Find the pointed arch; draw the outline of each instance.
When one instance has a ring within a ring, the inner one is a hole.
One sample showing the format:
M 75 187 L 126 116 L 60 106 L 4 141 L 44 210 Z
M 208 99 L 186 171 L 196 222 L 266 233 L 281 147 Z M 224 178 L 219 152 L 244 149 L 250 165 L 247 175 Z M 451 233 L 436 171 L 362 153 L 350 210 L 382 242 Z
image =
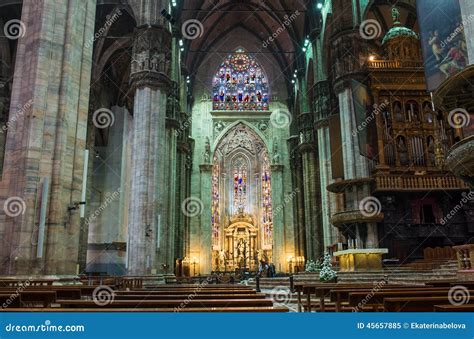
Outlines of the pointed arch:
M 266 138 L 260 130 L 251 124 L 244 120 L 240 119 L 236 121 L 235 121 L 224 128 L 219 134 L 216 138 L 213 143 L 212 148 L 214 151 L 217 147 L 217 146 L 226 135 L 236 126 L 240 124 L 242 124 L 253 131 L 256 135 L 257 134 L 264 144 L 267 149 L 271 149 L 269 143 Z
M 230 236 L 227 221 L 232 220 L 247 220 L 256 230 L 251 232 L 255 239 L 250 242 L 253 257 L 259 251 L 264 251 L 267 257 L 271 257 L 273 246 L 273 222 L 271 176 L 269 150 L 261 134 L 251 126 L 243 121 L 239 121 L 226 128 L 215 142 L 213 157 L 211 226 L 212 232 L 212 246 L 214 259 L 222 251 L 232 251 L 226 237 Z M 252 257 L 245 257 L 246 264 L 253 266 L 257 265 L 257 260 Z M 234 252 L 233 265 L 236 265 L 237 259 Z

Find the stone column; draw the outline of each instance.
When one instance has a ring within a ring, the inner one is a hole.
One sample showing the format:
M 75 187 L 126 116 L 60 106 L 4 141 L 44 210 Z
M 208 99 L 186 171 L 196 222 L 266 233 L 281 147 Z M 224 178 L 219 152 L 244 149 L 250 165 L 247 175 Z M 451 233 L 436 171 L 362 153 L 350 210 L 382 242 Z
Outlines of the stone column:
M 287 272 L 287 267 L 285 255 L 285 238 L 284 215 L 284 207 L 280 213 L 274 214 L 273 219 L 273 249 L 272 247 L 273 263 L 277 271 Z M 271 166 L 271 177 L 272 199 L 272 205 L 274 209 L 280 206 L 284 206 L 283 201 L 284 197 L 283 180 L 283 165 L 275 164 Z
M 322 219 L 324 239 L 324 246 L 326 247 L 336 242 L 337 238 L 336 229 L 330 224 L 330 218 L 332 213 L 331 196 L 329 192 L 326 188 L 331 182 L 332 178 L 331 161 L 330 138 L 329 128 L 326 123 L 318 129 L 318 150 L 319 158 L 320 178 L 321 200 Z
M 181 113 L 180 129 L 176 131 L 178 140 L 177 143 L 177 174 L 176 179 L 177 185 L 176 189 L 177 191 L 175 199 L 176 236 L 175 240 L 175 256 L 183 258 L 186 254 L 186 247 L 188 244 L 186 238 L 187 234 L 186 229 L 187 218 L 183 213 L 181 209 L 181 205 L 188 195 L 188 177 L 189 175 L 187 167 L 187 163 L 190 151 L 190 148 L 187 142 L 187 138 L 189 131 L 185 124 L 188 124 L 188 117 L 186 113 Z
M 316 168 L 316 153 L 312 145 L 305 144 L 300 150 L 302 153 L 303 171 L 304 197 L 305 221 L 306 239 L 306 255 L 307 259 L 316 260 L 319 256 L 323 254 L 324 249 L 323 238 L 323 232 L 320 220 L 320 199 L 318 199 L 319 190 L 318 189 L 318 174 Z
M 379 246 L 378 236 L 377 223 L 367 223 L 367 231 L 366 248 L 378 248 Z
M 0 271 L 6 274 L 75 274 L 77 269 L 80 221 L 78 203 L 81 197 L 81 192 L 91 72 L 92 49 L 84 47 L 93 39 L 96 4 L 96 0 L 87 0 L 80 2 L 60 0 L 42 0 L 33 5 L 26 1 L 23 6 L 21 19 L 25 29 L 24 35 L 18 41 L 5 154 L 3 180 L 0 188 L 2 197 L 0 204 L 17 201 L 21 214 L 0 215 L 0 225 L 6 229 L 1 246 L 2 260 Z M 49 181 L 49 198 L 47 202 L 44 247 L 38 250 L 42 257 L 37 259 L 38 223 L 41 192 L 45 179 Z
M 293 187 L 295 194 L 293 215 L 294 223 L 295 249 L 295 256 L 304 256 L 305 242 L 304 215 L 304 192 L 302 178 L 303 180 L 303 175 L 301 163 L 301 156 L 299 153 L 298 148 L 299 140 L 297 136 L 294 136 L 289 139 L 288 143 L 291 150 L 290 163 Z
M 195 216 L 200 218 L 200 246 L 200 253 L 198 258 L 199 262 L 199 270 L 200 274 L 210 274 L 212 267 L 212 248 L 211 215 L 212 183 L 212 170 L 213 166 L 210 164 L 202 164 L 199 166 L 200 170 L 200 190 L 201 194 L 200 198 L 202 206 L 200 216 Z
M 474 64 L 474 20 L 471 19 L 474 14 L 474 3 L 470 0 L 460 0 L 461 15 L 464 21 L 464 34 L 465 34 L 468 53 L 468 64 L 470 65 Z
M 305 258 L 315 260 L 324 253 L 323 230 L 320 211 L 321 207 L 321 199 L 319 185 L 319 173 L 317 163 L 317 145 L 313 128 L 313 118 L 312 113 L 303 113 L 298 118 L 298 125 L 300 132 L 300 140 L 299 151 L 302 157 L 303 177 L 304 206 L 306 238 L 306 251 Z
M 169 267 L 162 273 L 172 273 L 173 271 L 175 255 L 175 240 L 177 236 L 177 232 L 175 213 L 177 207 L 175 198 L 177 193 L 176 191 L 177 181 L 177 163 L 176 159 L 177 151 L 177 142 L 176 137 L 177 121 L 172 119 L 168 119 L 167 128 L 167 153 L 166 155 L 167 159 L 166 182 L 164 187 L 168 187 L 166 197 L 167 225 L 166 229 L 167 235 L 166 240 L 167 244 L 166 249 L 166 256 L 160 264 L 165 264 Z
M 163 237 L 164 228 L 170 226 L 167 222 L 165 185 L 166 130 L 165 129 L 167 96 L 170 88 L 170 78 L 169 80 L 171 37 L 170 32 L 161 25 L 137 29 L 134 37 L 133 54 L 131 68 L 131 84 L 135 93 L 133 113 L 132 172 L 130 189 L 131 195 L 129 207 L 129 213 L 128 270 L 130 275 L 139 275 L 155 273 L 158 268 L 158 263 L 165 262 L 168 240 Z

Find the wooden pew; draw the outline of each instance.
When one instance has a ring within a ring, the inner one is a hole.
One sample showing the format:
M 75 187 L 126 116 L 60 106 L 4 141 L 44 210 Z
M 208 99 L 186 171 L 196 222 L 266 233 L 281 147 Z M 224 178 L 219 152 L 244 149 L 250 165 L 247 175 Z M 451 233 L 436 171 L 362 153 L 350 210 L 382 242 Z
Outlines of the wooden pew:
M 12 308 L 20 308 L 20 304 L 21 305 L 19 296 L 15 297 L 14 298 L 12 294 L 4 294 L 0 293 L 0 309 L 3 310 L 4 310 L 11 307 Z
M 447 304 L 445 305 L 435 305 L 434 307 L 434 311 L 437 312 L 474 312 L 474 304 L 467 304 L 457 305 Z
M 193 294 L 218 294 L 222 293 L 241 294 L 252 294 L 256 293 L 255 291 L 239 290 L 231 290 L 225 291 L 227 290 L 201 289 L 169 289 L 163 290 L 158 291 L 154 290 L 143 290 L 121 291 L 117 291 L 116 294 L 119 295 L 124 293 L 128 293 L 132 292 L 133 294 L 148 295 L 152 294 L 157 295 L 180 294 L 184 295 Z
M 54 285 L 52 284 L 58 280 L 56 279 L 25 279 L 21 280 L 15 279 L 0 279 L 0 287 L 6 287 L 37 286 L 49 286 Z
M 105 308 L 32 308 L 28 309 L 28 312 L 41 312 L 45 313 L 64 312 L 148 312 L 175 312 L 175 308 L 109 308 L 103 307 Z M 246 312 L 259 313 L 276 312 L 280 313 L 285 312 L 289 312 L 289 308 L 278 306 L 261 306 L 257 307 L 219 307 L 205 308 L 193 307 L 195 308 L 186 307 L 179 310 L 179 312 Z M 25 312 L 25 309 L 19 308 L 12 308 L 2 311 L 14 312 Z
M 163 295 L 149 294 L 145 295 L 127 294 L 123 294 L 115 295 L 113 300 L 182 300 L 187 298 L 191 298 L 195 300 L 221 299 L 230 299 L 234 300 L 239 299 L 265 299 L 265 294 L 258 293 L 260 294 L 198 294 L 194 295 L 194 294 L 185 295 L 181 294 L 177 294 L 171 295 L 172 294 Z
M 260 307 L 265 306 L 269 307 L 273 306 L 272 300 L 268 299 L 219 299 L 197 300 L 181 299 L 179 300 L 116 300 L 105 306 L 108 308 L 173 308 L 179 308 L 182 304 L 186 302 L 186 306 L 182 308 L 190 307 L 191 308 L 195 307 L 204 308 L 227 307 Z M 99 308 L 104 306 L 97 305 L 93 300 L 58 300 L 55 302 L 66 308 Z
M 149 290 L 156 290 L 177 289 L 193 289 L 200 288 L 204 289 L 227 290 L 253 290 L 250 286 L 230 284 L 201 284 L 195 283 L 197 284 L 168 284 L 149 286 L 144 286 L 144 289 Z
M 56 291 L 49 291 L 44 290 L 40 291 L 24 291 L 20 292 L 20 304 L 23 308 L 27 307 L 31 307 L 38 304 L 42 304 L 44 308 L 45 307 L 51 307 L 51 304 L 55 302 L 57 298 Z
M 32 287 L 28 287 L 23 290 L 23 292 L 34 291 L 55 291 L 57 299 L 81 299 L 82 294 L 80 288 L 68 288 L 74 286 L 36 286 Z M 20 291 L 18 289 L 8 288 L 0 288 L 0 294 L 5 294 L 9 293 L 11 294 L 15 294 Z
M 56 302 L 56 291 L 23 291 L 19 292 L 15 291 L 12 293 L 6 293 L 2 292 L 0 295 L 0 308 L 18 307 L 22 308 L 27 307 L 38 307 L 38 305 L 42 305 L 42 307 L 50 307 L 52 303 Z
M 414 290 L 409 289 L 405 290 L 388 290 L 376 292 L 371 295 L 371 297 L 367 298 L 368 294 L 364 292 L 351 292 L 349 295 L 349 307 L 355 307 L 365 299 L 368 301 L 364 305 L 370 307 L 375 311 L 384 304 L 384 300 L 387 298 L 394 298 L 417 297 L 421 297 L 428 298 L 432 296 L 434 297 L 438 296 L 447 298 L 448 294 L 448 290 L 436 289 L 438 290 Z
M 428 283 L 434 287 L 446 287 L 463 286 L 469 289 L 474 288 L 474 281 L 463 281 L 451 280 L 448 280 L 444 281 L 431 281 Z
M 297 293 L 298 303 L 298 311 L 301 312 L 301 294 L 306 295 L 306 301 L 305 312 L 311 312 L 311 295 L 314 294 L 319 298 L 319 305 L 320 311 L 325 312 L 325 296 L 329 293 L 331 289 L 336 288 L 368 289 L 374 288 L 376 285 L 375 283 L 371 284 L 358 284 L 350 283 L 346 284 L 336 283 L 310 283 L 312 284 L 304 283 L 295 283 L 294 289 Z
M 385 285 L 378 288 L 374 287 L 370 288 L 346 288 L 348 287 L 339 288 L 339 287 L 331 289 L 329 293 L 330 297 L 330 301 L 335 302 L 335 311 L 337 312 L 341 311 L 341 306 L 343 301 L 348 302 L 350 306 L 349 299 L 349 295 L 352 293 L 360 293 L 366 295 L 362 300 L 369 295 L 371 295 L 377 292 L 403 291 L 423 291 L 428 289 L 431 290 L 447 290 L 444 288 L 435 288 L 427 286 L 426 287 L 405 285 Z
M 437 296 L 433 297 L 413 297 L 391 298 L 384 298 L 384 312 L 431 312 L 434 310 L 434 306 L 436 305 L 449 303 L 448 296 Z

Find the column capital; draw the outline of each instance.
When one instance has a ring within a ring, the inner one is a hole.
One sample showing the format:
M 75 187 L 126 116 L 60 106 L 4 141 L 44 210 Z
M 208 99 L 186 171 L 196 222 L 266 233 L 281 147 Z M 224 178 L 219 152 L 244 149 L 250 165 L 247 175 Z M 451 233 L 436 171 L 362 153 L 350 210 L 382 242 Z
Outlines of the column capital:
M 200 164 L 199 166 L 201 173 L 204 172 L 211 172 L 213 167 L 213 165 L 211 164 Z
M 277 172 L 282 172 L 284 166 L 280 164 L 272 164 L 271 166 L 270 164 L 270 168 L 272 172 L 272 173 Z
M 172 35 L 165 27 L 157 26 L 135 28 L 132 55 L 130 82 L 133 88 L 144 87 L 150 87 L 156 89 L 163 89 L 168 93 L 171 88 L 170 72 L 171 70 L 171 45 Z

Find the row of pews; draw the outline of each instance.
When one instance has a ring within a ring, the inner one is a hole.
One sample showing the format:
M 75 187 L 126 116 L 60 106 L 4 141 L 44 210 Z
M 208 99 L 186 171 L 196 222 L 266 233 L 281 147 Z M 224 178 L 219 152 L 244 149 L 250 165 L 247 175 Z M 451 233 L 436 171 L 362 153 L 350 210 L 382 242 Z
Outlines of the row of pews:
M 375 284 L 311 283 L 294 283 L 294 289 L 297 294 L 298 306 L 298 311 L 313 312 L 311 311 L 328 312 L 449 312 L 474 312 L 474 281 L 461 282 L 457 281 L 432 281 L 421 285 L 406 285 L 382 283 Z
M 267 298 L 265 294 L 257 292 L 250 287 L 230 284 L 164 284 L 144 287 L 136 278 L 123 281 L 101 281 L 115 284 L 105 285 L 90 284 L 91 280 L 69 285 L 60 285 L 56 283 L 42 282 L 29 283 L 27 287 L 19 281 L 15 283 L 0 281 L 0 310 L 10 312 L 38 311 L 43 312 L 174 312 L 288 312 L 288 308 L 281 306 L 274 306 L 272 299 Z

